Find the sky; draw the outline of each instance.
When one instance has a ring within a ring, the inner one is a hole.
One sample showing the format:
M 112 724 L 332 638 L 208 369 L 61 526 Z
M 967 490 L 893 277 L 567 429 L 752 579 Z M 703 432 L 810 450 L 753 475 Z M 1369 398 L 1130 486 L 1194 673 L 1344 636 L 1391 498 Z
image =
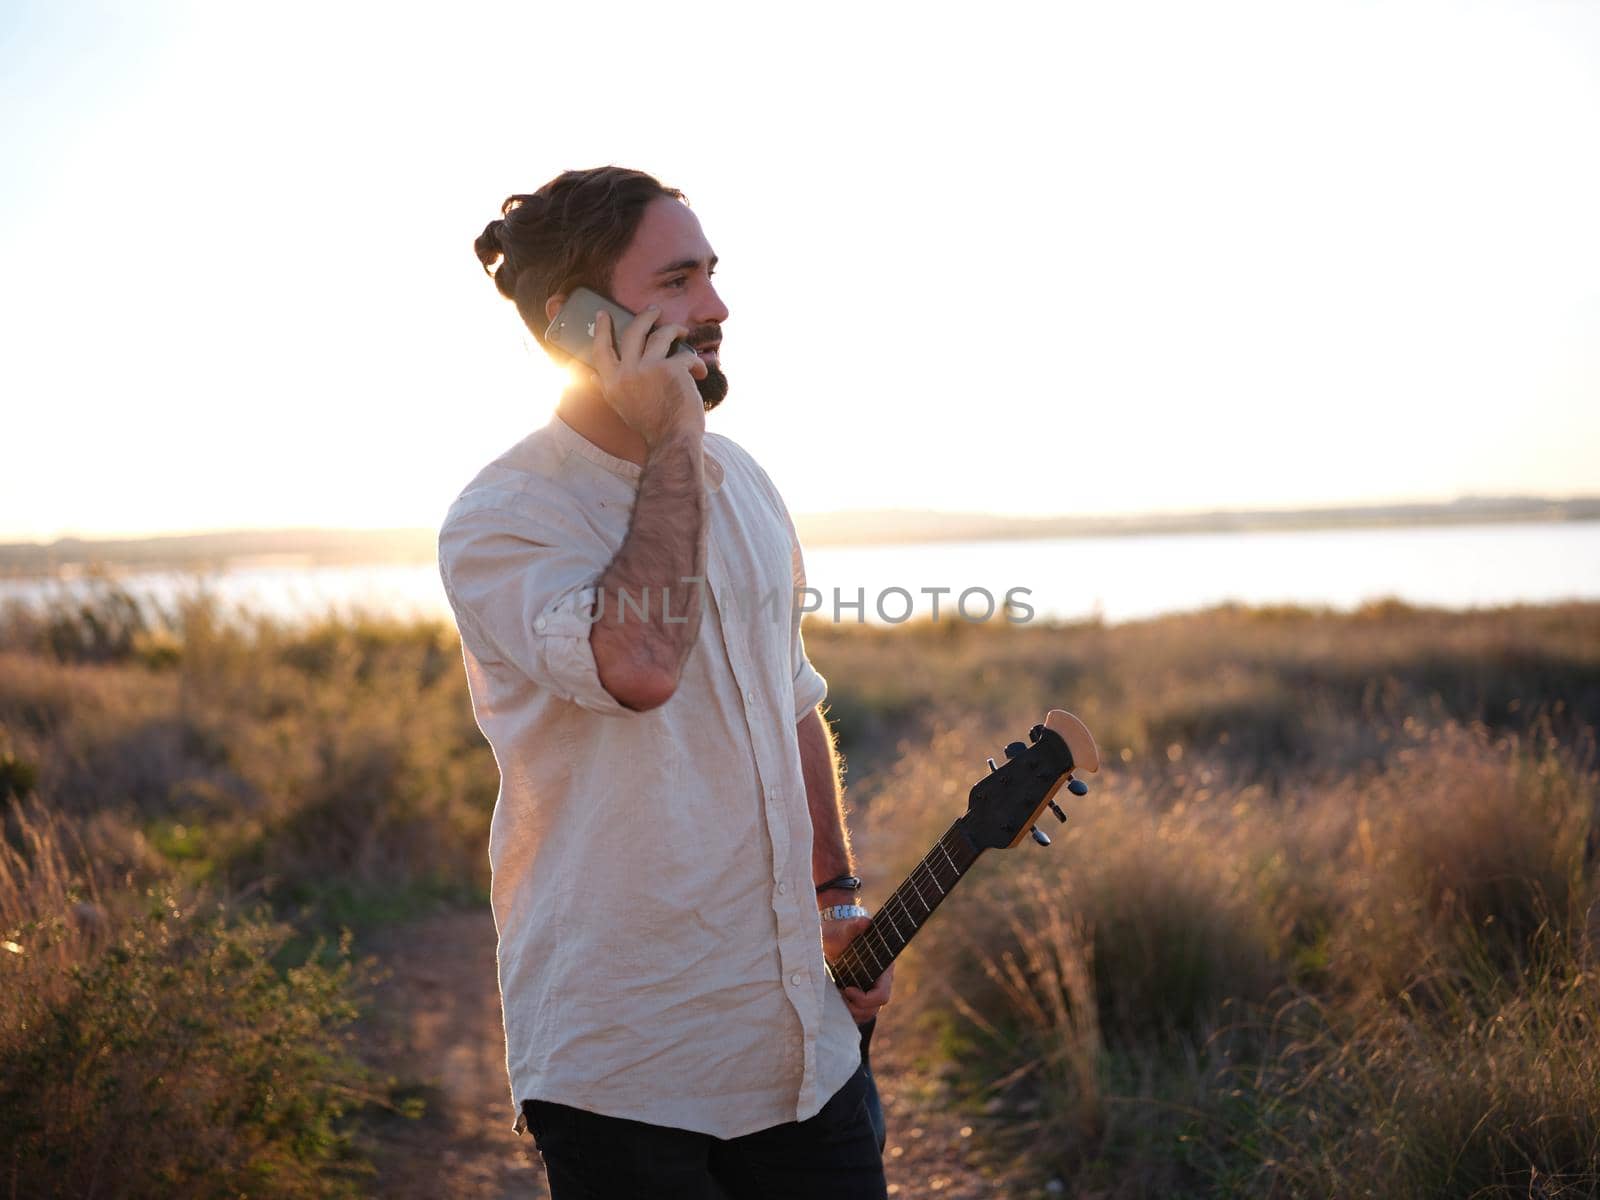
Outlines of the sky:
M 763 463 L 795 513 L 898 507 L 1037 516 L 1600 492 L 1600 5 L 1583 3 L 835 4 L 204 4 L 5 1 L 0 18 L 0 541 L 290 526 L 433 526 L 476 469 L 549 418 L 563 381 L 480 268 L 470 245 L 509 194 L 533 190 L 562 170 L 611 162 L 640 167 L 686 192 L 720 258 L 729 398 L 708 420 Z

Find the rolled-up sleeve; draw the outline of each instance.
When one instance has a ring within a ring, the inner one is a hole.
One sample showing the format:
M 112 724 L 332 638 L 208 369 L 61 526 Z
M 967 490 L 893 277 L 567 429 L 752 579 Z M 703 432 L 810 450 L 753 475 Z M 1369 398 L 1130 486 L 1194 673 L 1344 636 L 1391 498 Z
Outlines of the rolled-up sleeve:
M 589 638 L 596 612 L 596 582 L 606 566 L 590 553 L 561 545 L 554 536 L 517 512 L 486 506 L 453 510 L 439 533 L 439 563 L 442 582 L 463 639 L 479 660 L 504 663 L 553 693 L 588 710 L 608 715 L 629 715 L 633 712 L 615 699 L 601 683 Z

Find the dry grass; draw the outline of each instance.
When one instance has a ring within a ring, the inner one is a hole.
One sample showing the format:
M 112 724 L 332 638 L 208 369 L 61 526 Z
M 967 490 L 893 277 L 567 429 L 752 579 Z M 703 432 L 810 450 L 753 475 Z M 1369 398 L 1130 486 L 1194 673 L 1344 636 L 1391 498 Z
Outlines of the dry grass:
M 1354 615 L 1229 609 L 1130 625 L 807 627 L 808 649 L 830 682 L 864 868 L 880 898 L 958 813 L 984 762 L 1052 705 L 1071 707 L 1096 730 L 1108 765 L 1049 848 L 988 855 L 903 961 L 893 1018 L 959 1081 L 971 1104 L 997 1107 L 1024 1177 L 1058 1175 L 1081 1196 L 1599 1195 L 1594 866 L 1600 843 L 1593 733 L 1600 724 L 1600 605 L 1443 614 L 1379 604 Z M 110 600 L 102 610 L 0 615 L 0 794 L 11 793 L 0 889 L 5 938 L 28 952 L 3 950 L 6 1071 L 25 1061 L 42 1083 L 10 1106 L 36 1123 L 25 1153 L 54 1154 L 37 1123 L 99 1137 L 81 1087 L 97 1078 L 123 1120 L 173 1133 L 161 1171 L 200 1171 L 175 1150 L 195 1111 L 130 1107 L 155 1053 L 116 1013 L 170 1011 L 190 1032 L 175 1039 L 196 1095 L 216 1101 L 223 1063 L 267 1063 L 222 993 L 303 1001 L 302 1026 L 263 1026 L 312 1044 L 344 1019 L 342 984 L 287 972 L 318 930 L 403 916 L 434 897 L 481 898 L 496 770 L 472 720 L 453 633 L 437 625 L 338 616 L 296 628 L 256 618 L 227 621 L 202 602 L 159 618 Z M 334 1110 L 362 1088 L 316 1056 L 278 1063 L 285 1093 L 309 1103 L 274 1195 L 315 1195 L 351 1185 Z M 210 923 L 208 903 L 237 914 L 250 899 L 267 899 L 274 913 Z M 110 1050 L 44 1032 L 63 1020 Z M 194 1135 L 195 1155 L 225 1156 L 225 1147 Z M 284 1128 L 259 1107 L 245 1128 Z M 196 1008 L 160 990 L 175 978 Z
M 1029 844 L 985 859 L 908 954 L 899 976 L 929 1048 L 964 1080 L 975 1103 L 999 1104 L 1031 1162 L 1084 1195 L 1286 1195 L 1465 1196 L 1597 1194 L 1600 1046 L 1592 1041 L 1595 860 L 1600 828 L 1592 733 L 1600 719 L 1600 614 L 1592 605 L 1446 616 L 1388 606 L 1353 615 L 1227 611 L 1129 626 L 948 632 L 914 627 L 899 644 L 874 631 L 858 656 L 853 629 L 808 632 L 808 644 L 846 714 L 884 694 L 882 679 L 917 680 L 922 706 L 894 705 L 900 740 L 892 760 L 852 789 L 864 853 L 888 886 L 958 811 L 983 762 L 1053 702 L 1085 715 L 1111 762 L 1047 851 Z M 852 761 L 884 762 L 882 749 L 851 747 Z
M 130 610 L 113 596 L 106 616 L 7 614 L 0 643 L 0 942 L 0 1189 L 27 1196 L 324 1196 L 360 1192 L 350 1113 L 388 1100 L 351 1055 L 346 1035 L 365 974 L 318 935 L 412 911 L 438 896 L 476 897 L 486 883 L 483 847 L 496 781 L 467 706 L 457 647 L 440 627 L 338 619 L 295 630 L 259 619 L 225 623 L 211 606 L 194 603 L 165 623 L 141 619 L 127 638 L 105 635 Z M 94 637 L 61 633 L 86 622 Z
M 6 840 L 0 842 L 0 929 L 6 936 L 0 944 L 0 969 L 5 986 L 0 991 L 0 1035 L 14 1038 L 30 1026 L 37 1027 L 38 1017 L 68 990 L 70 968 L 89 959 L 109 934 L 109 917 L 100 900 L 96 878 L 81 865 L 89 861 L 79 838 L 70 827 L 36 803 L 11 807 Z

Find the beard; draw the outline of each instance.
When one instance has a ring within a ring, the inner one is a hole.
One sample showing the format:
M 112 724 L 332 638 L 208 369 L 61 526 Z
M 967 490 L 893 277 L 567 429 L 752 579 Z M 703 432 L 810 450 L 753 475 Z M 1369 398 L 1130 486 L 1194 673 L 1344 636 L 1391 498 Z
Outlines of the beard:
M 728 392 L 728 382 L 719 365 L 707 365 L 707 374 L 704 379 L 695 381 L 705 409 L 708 413 L 722 402 Z M 692 328 L 682 340 L 692 348 L 719 344 L 722 339 L 720 324 L 705 324 Z
M 707 374 L 704 379 L 695 382 L 702 400 L 704 410 L 708 413 L 719 405 L 726 396 L 728 389 L 727 377 L 718 365 L 708 365 Z

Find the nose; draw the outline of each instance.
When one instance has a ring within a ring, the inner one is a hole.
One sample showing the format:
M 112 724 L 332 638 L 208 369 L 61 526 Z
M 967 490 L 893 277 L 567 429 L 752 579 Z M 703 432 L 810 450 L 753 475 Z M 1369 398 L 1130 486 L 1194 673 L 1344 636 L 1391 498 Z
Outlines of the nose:
M 704 292 L 698 305 L 695 317 L 696 323 L 712 323 L 721 324 L 728 318 L 729 312 L 712 283 L 707 279 L 704 288 Z

